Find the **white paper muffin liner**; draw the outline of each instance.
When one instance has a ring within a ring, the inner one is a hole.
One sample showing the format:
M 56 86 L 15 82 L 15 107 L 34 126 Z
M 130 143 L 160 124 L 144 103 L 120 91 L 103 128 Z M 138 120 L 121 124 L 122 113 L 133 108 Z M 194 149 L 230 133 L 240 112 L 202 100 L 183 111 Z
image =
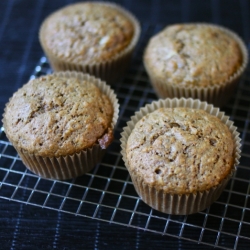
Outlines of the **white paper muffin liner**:
M 45 178 L 65 180 L 63 179 L 70 179 L 75 177 L 80 176 L 88 172 L 93 169 L 95 165 L 101 161 L 102 157 L 105 153 L 106 150 L 101 148 L 97 143 L 91 148 L 83 150 L 78 153 L 71 155 L 67 156 L 55 157 L 43 157 L 36 155 L 27 153 L 21 149 L 17 148 L 16 149 L 25 166 L 31 171 L 36 174 L 40 176 Z
M 62 156 L 58 157 L 45 157 L 30 153 L 18 147 L 14 141 L 11 141 L 11 139 L 8 135 L 8 131 L 5 130 L 6 135 L 17 151 L 21 159 L 27 168 L 36 174 L 40 176 L 45 178 L 58 179 L 68 179 L 76 177 L 81 175 L 89 171 L 94 168 L 97 163 L 100 162 L 106 150 L 102 148 L 98 143 L 94 144 L 91 148 L 85 149 L 81 151 L 71 155 Z M 112 129 L 114 129 L 118 118 L 119 110 L 119 106 L 117 98 L 113 90 L 104 82 L 99 79 L 89 75 L 78 72 L 64 71 L 66 72 L 58 72 L 51 75 L 62 76 L 66 78 L 77 78 L 80 80 L 86 80 L 91 82 L 101 90 L 101 92 L 107 95 L 113 106 L 113 112 L 114 110 L 111 126 Z M 3 118 L 3 126 L 5 123 L 5 118 Z
M 216 106 L 221 107 L 227 103 L 231 97 L 237 87 L 246 68 L 248 63 L 248 52 L 246 46 L 241 38 L 237 34 L 226 28 L 216 25 L 209 24 L 203 23 L 196 23 L 196 25 L 205 26 L 210 26 L 216 28 L 218 28 L 233 38 L 238 43 L 242 53 L 243 58 L 241 67 L 226 81 L 213 86 L 204 87 L 194 86 L 187 87 L 185 86 L 181 86 L 177 84 L 172 84 L 168 83 L 154 75 L 153 72 L 149 66 L 147 66 L 147 62 L 148 61 L 144 60 L 144 65 L 150 79 L 150 81 L 155 91 L 159 98 L 175 98 L 173 97 L 182 98 L 180 97 L 198 99 L 202 101 L 206 101 Z
M 114 3 L 104 2 L 95 2 L 118 10 L 125 16 L 130 20 L 134 27 L 134 34 L 132 39 L 130 43 L 126 48 L 116 55 L 109 60 L 101 62 L 94 62 L 94 60 L 91 64 L 77 63 L 71 62 L 57 56 L 46 46 L 46 42 L 44 38 L 44 35 L 46 24 L 50 21 L 50 17 L 54 14 L 53 13 L 45 19 L 41 26 L 39 33 L 39 40 L 45 54 L 49 61 L 51 66 L 54 71 L 64 71 L 68 70 L 73 71 L 77 71 L 90 74 L 100 78 L 110 84 L 115 82 L 119 78 L 124 75 L 125 72 L 128 67 L 134 51 L 140 37 L 141 29 L 139 22 L 136 17 L 126 10 L 120 6 Z
M 153 208 L 164 213 L 180 215 L 184 215 L 196 213 L 205 209 L 218 199 L 230 179 L 233 175 L 239 162 L 241 150 L 240 138 L 236 128 L 226 115 L 217 108 L 206 102 L 202 102 L 199 100 L 181 98 L 180 99 L 176 98 L 172 99 L 166 98 L 165 100 L 161 99 L 151 103 L 142 108 L 131 117 L 131 121 L 129 121 L 121 134 L 121 152 L 125 165 L 129 172 L 135 188 L 138 194 L 144 202 Z M 126 151 L 127 141 L 136 123 L 147 114 L 163 107 L 169 108 L 180 107 L 186 107 L 196 109 L 201 109 L 207 111 L 208 113 L 217 117 L 228 127 L 232 134 L 234 142 L 234 150 L 235 156 L 234 165 L 229 175 L 217 185 L 205 191 L 187 194 L 169 194 L 162 189 L 158 189 L 145 183 L 142 177 L 137 176 L 130 171 L 130 167 L 127 160 Z

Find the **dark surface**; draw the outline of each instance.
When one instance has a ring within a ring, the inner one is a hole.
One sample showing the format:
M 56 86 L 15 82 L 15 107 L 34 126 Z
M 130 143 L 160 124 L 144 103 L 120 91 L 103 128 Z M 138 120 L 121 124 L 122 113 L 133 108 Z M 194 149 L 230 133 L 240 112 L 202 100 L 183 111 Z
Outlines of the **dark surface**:
M 0 198 L 0 249 L 171 249 L 208 249 L 212 247 L 187 240 L 179 239 L 166 235 L 162 235 L 129 227 L 107 223 L 99 220 L 81 217 L 44 208 L 29 205 Z M 41 22 L 48 14 L 62 6 L 75 1 L 57 0 L 1 0 L 0 6 L 0 114 L 3 113 L 4 105 L 12 94 L 29 79 L 43 54 L 38 39 L 38 32 Z M 140 1 L 125 0 L 115 2 L 119 3 L 128 9 L 136 15 L 144 27 L 155 26 L 151 33 L 155 33 L 163 25 L 179 22 L 210 22 L 220 24 L 229 28 L 238 33 L 248 46 L 250 35 L 250 21 L 249 17 L 250 3 L 246 0 L 202 1 L 198 0 L 168 1 L 164 0 Z M 243 119 L 236 120 L 236 125 L 240 127 L 244 138 L 242 166 L 232 185 L 226 189 L 230 191 L 233 186 L 233 194 L 228 195 L 228 191 L 224 194 L 219 203 L 210 210 L 219 209 L 220 203 L 224 205 L 228 202 L 235 205 L 230 213 L 230 218 L 235 218 L 239 221 L 250 221 L 250 200 L 244 197 L 243 201 L 244 205 L 236 203 L 241 201 L 241 195 L 236 195 L 244 193 L 249 196 L 250 191 L 249 180 L 246 176 L 249 172 L 249 144 L 250 138 L 248 134 L 249 128 L 249 103 L 245 98 L 250 96 L 241 94 L 243 99 L 232 98 L 232 103 L 224 109 L 237 118 L 237 111 L 233 108 L 236 100 L 242 103 L 236 103 L 240 108 L 241 112 L 238 116 Z M 249 249 L 250 224 L 244 224 L 241 231 L 247 237 L 239 240 L 238 249 Z M 219 246 L 227 248 L 234 248 L 234 241 L 231 245 L 228 238 L 220 237 Z M 140 64 L 138 56 L 142 54 L 146 41 L 141 41 L 137 50 L 137 58 L 131 63 Z M 207 235 L 206 242 L 213 242 L 217 235 L 216 228 L 215 232 Z M 232 233 L 237 235 L 237 227 L 234 231 L 232 220 L 228 225 Z M 242 207 L 246 210 L 245 217 L 241 219 L 241 212 Z M 250 91 L 248 86 L 244 85 L 242 90 Z M 216 224 L 216 216 L 211 223 L 212 227 Z M 192 239 L 191 233 L 184 236 L 188 239 Z M 228 197 L 234 197 L 234 201 L 230 201 Z M 238 218 L 237 210 L 241 210 Z M 242 191 L 244 186 L 247 191 Z M 227 201 L 223 202 L 224 196 Z M 244 178 L 244 183 L 240 182 Z

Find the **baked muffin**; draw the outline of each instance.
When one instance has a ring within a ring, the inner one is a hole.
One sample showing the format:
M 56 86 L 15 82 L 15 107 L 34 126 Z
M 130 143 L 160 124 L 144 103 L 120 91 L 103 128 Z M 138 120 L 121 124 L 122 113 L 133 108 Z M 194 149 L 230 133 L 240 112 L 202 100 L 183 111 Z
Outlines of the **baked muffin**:
M 82 2 L 69 5 L 56 11 L 47 17 L 42 24 L 40 29 L 39 36 L 42 47 L 50 62 L 52 67 L 55 71 L 68 70 L 73 70 L 85 72 L 96 76 L 110 83 L 114 81 L 123 74 L 128 65 L 130 58 L 139 38 L 140 32 L 140 25 L 136 18 L 130 13 L 123 8 L 113 3 L 93 2 Z
M 217 199 L 235 170 L 239 157 L 239 134 L 235 131 L 236 129 L 224 114 L 220 112 L 211 105 L 190 99 L 166 99 L 152 104 L 141 110 L 134 116 L 122 134 L 122 155 L 136 190 L 141 198 L 150 206 L 162 212 L 172 214 L 188 214 L 195 213 L 204 209 Z
M 236 34 L 229 30 L 221 27 L 209 24 L 176 24 L 168 26 L 160 32 L 151 38 L 145 50 L 144 57 L 144 64 L 156 92 L 161 98 L 170 97 L 188 97 L 197 98 L 212 103 L 217 106 L 223 106 L 231 96 L 247 64 L 247 51 L 246 47 L 242 41 Z
M 81 175 L 94 167 L 97 162 L 99 162 L 106 149 L 113 139 L 113 131 L 118 115 L 118 103 L 114 92 L 103 82 L 96 78 L 81 73 L 71 72 L 61 72 L 44 76 L 31 80 L 16 92 L 7 103 L 3 117 L 3 123 L 6 135 L 17 151 L 25 165 L 33 172 L 43 177 L 58 179 L 68 179 Z

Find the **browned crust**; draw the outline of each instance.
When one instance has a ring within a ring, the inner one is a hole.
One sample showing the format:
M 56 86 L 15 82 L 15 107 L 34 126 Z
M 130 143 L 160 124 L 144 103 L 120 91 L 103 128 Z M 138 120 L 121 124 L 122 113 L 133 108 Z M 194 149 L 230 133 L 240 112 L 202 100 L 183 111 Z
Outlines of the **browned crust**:
M 159 81 L 163 81 L 167 84 L 177 85 L 185 87 L 205 87 L 224 84 L 243 66 L 243 53 L 239 43 L 235 35 L 226 30 L 216 26 L 211 25 L 193 24 L 175 24 L 167 27 L 150 39 L 149 43 L 145 51 L 144 58 L 144 62 L 151 77 Z
M 138 177 L 143 178 L 145 184 L 171 194 L 184 194 L 207 190 L 219 184 L 222 180 L 226 178 L 232 170 L 234 162 L 234 144 L 231 133 L 226 125 L 221 122 L 218 118 L 209 114 L 205 111 L 185 108 L 161 108 L 143 117 L 135 126 L 128 139 L 126 149 L 126 157 L 128 162 L 130 174 Z
M 6 107 L 3 120 L 6 134 L 10 141 L 18 148 L 31 154 L 36 154 L 42 156 L 55 156 L 55 157 L 73 154 L 79 152 L 84 149 L 92 147 L 108 131 L 108 136 L 105 136 L 105 143 L 101 140 L 103 147 L 108 145 L 112 140 L 112 130 L 111 125 L 114 111 L 111 102 L 108 97 L 101 92 L 92 82 L 78 80 L 77 78 L 66 78 L 58 76 L 49 75 L 32 80 L 26 84 L 13 95 Z

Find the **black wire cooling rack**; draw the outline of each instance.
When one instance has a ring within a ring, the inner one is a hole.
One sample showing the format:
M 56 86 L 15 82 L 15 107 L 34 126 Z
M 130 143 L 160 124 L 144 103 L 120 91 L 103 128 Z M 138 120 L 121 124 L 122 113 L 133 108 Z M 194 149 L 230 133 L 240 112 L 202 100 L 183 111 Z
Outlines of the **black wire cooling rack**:
M 235 94 L 227 106 L 222 108 L 232 119 L 241 134 L 242 142 L 242 157 L 236 173 L 218 200 L 204 211 L 188 216 L 167 215 L 152 209 L 143 202 L 136 193 L 122 159 L 120 152 L 120 134 L 127 121 L 140 107 L 150 103 L 157 98 L 150 84 L 141 60 L 144 47 L 150 36 L 159 30 L 162 26 L 143 25 L 142 36 L 132 64 L 125 77 L 112 86 L 118 96 L 120 105 L 120 114 L 115 132 L 115 140 L 109 148 L 101 163 L 96 166 L 92 171 L 78 178 L 66 181 L 57 181 L 38 177 L 25 168 L 15 150 L 8 141 L 2 128 L 0 132 L 0 198 L 49 209 L 60 211 L 78 216 L 82 216 L 121 225 L 140 229 L 164 235 L 178 238 L 223 249 L 238 249 L 242 246 L 250 245 L 250 132 L 250 70 L 249 67 Z M 31 78 L 52 72 L 45 57 L 42 57 Z

